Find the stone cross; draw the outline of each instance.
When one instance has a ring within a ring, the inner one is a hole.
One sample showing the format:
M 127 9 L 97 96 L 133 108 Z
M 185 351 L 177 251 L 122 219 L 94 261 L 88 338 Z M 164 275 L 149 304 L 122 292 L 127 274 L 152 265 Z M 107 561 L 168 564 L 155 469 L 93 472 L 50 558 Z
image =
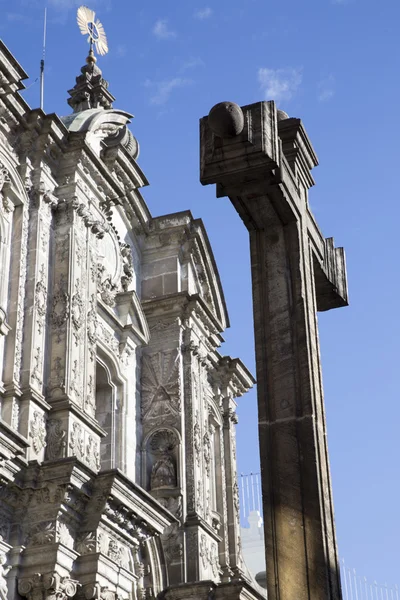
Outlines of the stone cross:
M 307 191 L 314 183 L 310 171 L 318 162 L 302 122 L 277 109 L 274 102 L 262 102 L 242 107 L 224 101 L 216 106 L 201 121 L 201 184 L 216 184 L 217 197 L 228 196 L 248 229 L 250 240 L 258 396 L 260 451 L 267 568 L 268 600 L 340 600 L 341 591 L 328 455 L 317 321 L 317 312 L 348 305 L 344 249 L 334 247 L 333 239 L 323 237 L 309 208 Z

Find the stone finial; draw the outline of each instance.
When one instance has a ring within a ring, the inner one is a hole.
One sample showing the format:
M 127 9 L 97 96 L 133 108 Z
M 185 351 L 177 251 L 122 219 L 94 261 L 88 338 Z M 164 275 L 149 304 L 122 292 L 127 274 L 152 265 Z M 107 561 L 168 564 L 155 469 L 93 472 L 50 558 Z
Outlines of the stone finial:
M 102 71 L 96 64 L 96 58 L 91 50 L 86 60 L 86 64 L 81 69 L 81 75 L 77 76 L 75 86 L 68 93 L 72 96 L 68 99 L 68 103 L 72 108 L 75 113 L 89 109 L 100 108 L 108 109 L 112 108 L 112 103 L 115 99 L 108 90 L 108 82 L 102 76 Z
M 243 131 L 244 125 L 244 117 L 242 109 L 237 104 L 230 102 L 222 102 L 215 105 L 210 111 L 208 117 L 209 125 L 214 134 L 222 138 L 230 138 L 235 137 Z

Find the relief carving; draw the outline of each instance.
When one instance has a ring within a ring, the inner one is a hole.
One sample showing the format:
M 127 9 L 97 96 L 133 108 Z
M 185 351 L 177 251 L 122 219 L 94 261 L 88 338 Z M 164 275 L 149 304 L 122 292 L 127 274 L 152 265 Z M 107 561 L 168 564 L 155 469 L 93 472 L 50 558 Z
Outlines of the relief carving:
M 100 458 L 99 447 L 97 442 L 92 435 L 89 435 L 87 444 L 86 449 L 86 461 L 89 466 L 94 470 L 100 470 Z
M 163 429 L 154 433 L 150 439 L 148 446 L 153 456 L 154 462 L 152 468 L 150 482 L 150 490 L 166 488 L 173 488 L 177 486 L 176 459 L 174 455 L 174 450 L 178 443 L 176 436 L 171 430 Z
M 23 330 L 24 324 L 25 285 L 27 268 L 27 252 L 28 244 L 29 222 L 29 215 L 28 210 L 24 209 L 23 216 L 20 259 L 20 268 L 18 290 L 17 321 L 16 331 L 15 335 L 16 343 L 14 363 L 14 376 L 16 381 L 20 382 L 20 375 L 22 356 Z
M 79 536 L 76 545 L 76 550 L 79 554 L 84 555 L 89 554 L 96 553 L 98 548 L 95 532 L 86 532 Z
M 181 398 L 179 366 L 179 353 L 175 350 L 163 353 L 162 351 L 152 355 L 143 355 L 142 383 L 142 417 L 151 420 L 170 417 L 178 417 L 181 407 Z
M 196 460 L 196 461 L 199 467 L 201 463 L 201 434 L 199 420 L 199 411 L 196 411 L 196 414 L 195 421 L 193 429 L 194 441 L 194 445 Z
M 84 441 L 83 434 L 83 430 L 81 424 L 77 422 L 74 422 L 72 428 L 69 445 L 71 449 L 73 456 L 77 456 L 79 459 L 83 460 L 85 455 Z
M 57 574 L 43 574 L 38 573 L 29 578 L 18 579 L 18 593 L 22 596 L 26 597 L 30 600 L 44 600 L 47 598 L 52 599 L 63 600 L 74 597 L 77 592 L 78 586 L 77 582 L 66 577 L 61 577 Z
M 0 557 L 0 598 L 5 600 L 8 596 L 8 587 L 6 577 L 8 573 L 12 567 L 10 566 L 5 566 L 7 560 L 6 553 L 1 552 Z
M 4 163 L 0 162 L 0 191 L 1 191 L 5 183 L 9 183 L 10 182 L 10 178 L 9 173 L 7 169 L 3 164 Z
M 38 411 L 34 411 L 33 418 L 30 422 L 30 436 L 32 439 L 32 445 L 35 453 L 38 454 L 46 445 L 46 428 L 44 415 Z
M 206 424 L 206 430 L 203 437 L 203 451 L 205 467 L 207 475 L 208 476 L 210 476 L 211 464 L 211 451 L 212 453 L 210 436 L 207 427 L 207 422 Z
M 72 298 L 71 305 L 71 318 L 73 326 L 75 330 L 75 342 L 77 346 L 80 338 L 80 330 L 83 324 L 84 315 L 83 314 L 83 303 L 81 291 L 81 285 L 79 277 L 75 284 L 75 292 Z
M 87 315 L 87 331 L 89 343 L 90 358 L 93 362 L 95 359 L 95 347 L 97 340 L 97 330 L 98 326 L 97 311 L 97 304 L 96 299 L 94 294 L 92 294 L 90 300 L 90 309 Z
M 163 537 L 163 547 L 167 563 L 181 560 L 183 553 L 183 533 L 179 529 L 179 525 L 176 523 L 169 527 Z
M 19 415 L 20 411 L 18 401 L 14 398 L 12 404 L 12 409 L 11 424 L 12 428 L 18 431 L 19 427 Z
M 133 279 L 134 273 L 134 266 L 133 261 L 132 250 L 129 244 L 124 243 L 120 243 L 121 254 L 123 261 L 123 273 L 121 277 L 121 283 L 123 291 L 127 291 Z
M 68 319 L 69 305 L 69 295 L 67 292 L 67 283 L 65 274 L 63 272 L 55 288 L 55 292 L 53 298 L 53 305 L 51 315 L 51 319 L 57 334 L 57 343 L 60 343 L 61 339 L 61 329 Z
M 34 367 L 32 372 L 31 377 L 32 380 L 36 380 L 39 386 L 41 386 L 43 382 L 42 377 L 42 351 L 40 347 L 36 347 L 36 352 L 34 356 Z
M 39 279 L 36 284 L 35 293 L 35 304 L 37 319 L 38 330 L 39 334 L 41 334 L 45 323 L 45 319 L 47 303 L 47 288 L 45 282 L 45 266 L 43 263 L 40 270 Z
M 63 421 L 55 419 L 50 419 L 47 424 L 48 431 L 47 436 L 47 460 L 54 460 L 63 457 L 65 453 L 66 441 L 65 443 L 66 432 L 61 427 Z

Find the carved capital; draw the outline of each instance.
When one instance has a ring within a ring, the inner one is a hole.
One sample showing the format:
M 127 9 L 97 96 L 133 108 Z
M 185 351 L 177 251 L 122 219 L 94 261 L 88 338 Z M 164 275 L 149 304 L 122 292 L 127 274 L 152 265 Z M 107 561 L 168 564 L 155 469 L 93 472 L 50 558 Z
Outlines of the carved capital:
M 66 577 L 62 578 L 57 574 L 42 574 L 38 573 L 29 578 L 23 578 L 18 580 L 18 591 L 20 595 L 26 597 L 30 600 L 65 600 L 76 595 L 79 583 Z

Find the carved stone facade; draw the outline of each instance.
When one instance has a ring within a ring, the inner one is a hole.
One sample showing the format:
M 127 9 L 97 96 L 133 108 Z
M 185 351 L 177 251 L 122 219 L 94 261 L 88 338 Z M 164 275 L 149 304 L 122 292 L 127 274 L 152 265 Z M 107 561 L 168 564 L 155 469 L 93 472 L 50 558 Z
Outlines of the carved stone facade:
M 86 67 L 70 94 L 74 114 L 63 118 L 30 109 L 19 93 L 26 75 L 7 48 L 0 43 L 1 96 L 0 101 L 0 364 L 1 429 L 0 446 L 0 600 L 26 598 L 33 600 L 80 598 L 88 600 L 143 600 L 164 593 L 172 598 L 194 594 L 260 598 L 262 593 L 245 569 L 241 555 L 235 450 L 235 398 L 246 392 L 255 382 L 240 360 L 220 355 L 221 334 L 229 324 L 222 289 L 203 223 L 188 212 L 152 218 L 139 190 L 148 183 L 137 162 L 138 145 L 127 126 L 132 115 L 112 108 L 113 99 L 97 66 L 95 76 Z M 91 96 L 108 100 L 91 106 Z

